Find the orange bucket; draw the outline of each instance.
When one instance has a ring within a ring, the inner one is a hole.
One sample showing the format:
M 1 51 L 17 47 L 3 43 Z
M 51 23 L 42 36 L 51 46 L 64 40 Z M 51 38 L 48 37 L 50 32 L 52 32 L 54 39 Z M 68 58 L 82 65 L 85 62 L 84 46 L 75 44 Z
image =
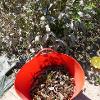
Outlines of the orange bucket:
M 65 54 L 61 53 L 59 53 L 49 48 L 45 48 L 39 52 L 35 57 L 23 66 L 16 76 L 15 84 L 13 85 L 15 85 L 15 89 L 18 94 L 22 99 L 23 100 L 32 100 L 31 96 L 30 95 L 30 90 L 32 86 L 33 82 L 33 78 L 37 77 L 42 70 L 43 69 L 49 65 L 64 65 L 66 69 L 69 73 L 74 78 L 75 82 L 74 93 L 71 99 L 71 100 L 79 94 L 82 89 L 84 84 L 85 78 L 84 72 L 80 64 L 73 58 Z

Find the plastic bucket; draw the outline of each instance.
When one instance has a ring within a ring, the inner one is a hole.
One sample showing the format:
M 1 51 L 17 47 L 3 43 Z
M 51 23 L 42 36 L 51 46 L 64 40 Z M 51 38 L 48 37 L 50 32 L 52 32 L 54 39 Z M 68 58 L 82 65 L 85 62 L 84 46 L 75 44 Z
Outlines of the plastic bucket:
M 71 75 L 74 77 L 75 82 L 74 93 L 71 99 L 71 100 L 78 95 L 81 90 L 82 90 L 84 83 L 85 77 L 84 72 L 80 64 L 73 58 L 65 54 L 61 53 L 59 53 L 49 48 L 44 48 L 46 49 L 41 50 L 35 57 L 23 66 L 16 76 L 15 84 L 13 85 L 15 85 L 15 89 L 19 96 L 24 100 L 32 100 L 31 96 L 30 95 L 30 90 L 34 81 L 33 78 L 37 77 L 40 73 L 38 72 L 41 72 L 43 68 L 47 67 L 49 65 L 64 65 L 67 70 L 70 74 Z

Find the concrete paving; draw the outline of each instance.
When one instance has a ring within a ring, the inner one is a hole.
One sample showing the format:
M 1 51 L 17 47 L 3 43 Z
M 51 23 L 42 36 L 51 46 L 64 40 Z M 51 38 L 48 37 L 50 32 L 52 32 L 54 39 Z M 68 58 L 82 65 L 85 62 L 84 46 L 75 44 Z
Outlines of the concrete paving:
M 17 94 L 14 88 L 14 86 L 12 86 L 8 91 L 4 93 L 4 94 L 0 99 L 1 100 L 22 100 Z

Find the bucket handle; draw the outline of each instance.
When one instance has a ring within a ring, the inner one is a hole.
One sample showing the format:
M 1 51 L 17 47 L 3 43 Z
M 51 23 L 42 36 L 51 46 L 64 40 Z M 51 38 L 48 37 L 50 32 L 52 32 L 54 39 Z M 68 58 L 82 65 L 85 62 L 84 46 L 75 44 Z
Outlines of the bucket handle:
M 56 51 L 50 48 L 44 48 L 40 50 L 36 55 L 37 56 L 49 53 L 54 52 Z

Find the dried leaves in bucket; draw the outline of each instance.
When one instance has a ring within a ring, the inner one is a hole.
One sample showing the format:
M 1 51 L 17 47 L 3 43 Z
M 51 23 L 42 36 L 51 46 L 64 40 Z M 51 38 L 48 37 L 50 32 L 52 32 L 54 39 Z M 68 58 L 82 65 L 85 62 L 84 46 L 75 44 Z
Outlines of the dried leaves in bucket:
M 72 97 L 74 89 L 74 79 L 71 77 L 69 75 L 63 67 L 58 67 L 52 68 L 50 67 L 43 71 L 43 73 L 36 79 L 35 84 L 35 86 L 34 84 L 31 90 L 31 95 L 33 99 L 34 100 L 70 100 L 71 96 Z

